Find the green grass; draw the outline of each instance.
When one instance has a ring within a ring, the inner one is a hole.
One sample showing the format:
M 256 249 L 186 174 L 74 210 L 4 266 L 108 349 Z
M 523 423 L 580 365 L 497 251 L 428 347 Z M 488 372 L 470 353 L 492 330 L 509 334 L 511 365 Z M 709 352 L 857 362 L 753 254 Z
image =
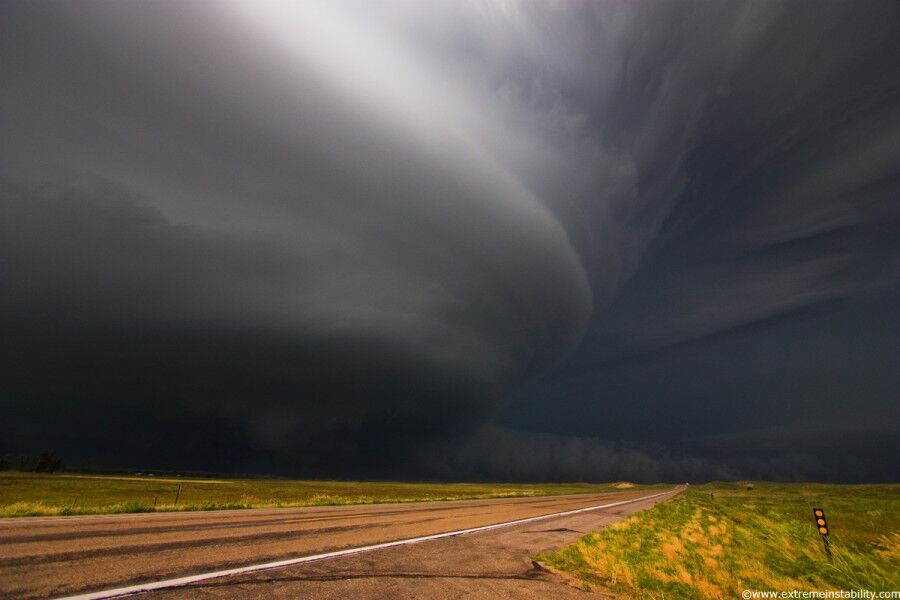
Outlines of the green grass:
M 517 497 L 597 492 L 622 491 L 613 484 L 518 484 L 310 481 L 279 479 L 199 478 L 187 477 L 122 475 L 118 476 L 64 473 L 50 475 L 18 472 L 0 472 L 0 517 L 206 510 L 285 507 Z M 638 486 L 634 489 L 651 489 L 658 486 Z
M 740 598 L 742 590 L 900 590 L 900 485 L 843 485 L 754 483 L 749 490 L 747 484 L 713 484 L 692 487 L 674 499 L 588 536 L 558 552 L 538 556 L 544 565 L 570 573 L 586 588 L 598 587 L 636 599 L 703 599 Z M 831 531 L 832 561 L 827 560 L 812 515 L 812 507 L 824 508 Z

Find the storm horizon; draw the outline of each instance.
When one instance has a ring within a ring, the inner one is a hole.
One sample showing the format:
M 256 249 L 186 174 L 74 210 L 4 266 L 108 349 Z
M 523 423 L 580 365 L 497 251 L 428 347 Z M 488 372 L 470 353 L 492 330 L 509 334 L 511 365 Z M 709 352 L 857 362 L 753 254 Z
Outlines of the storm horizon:
M 3 0 L 0 11 L 0 456 L 56 449 L 70 465 L 272 474 L 308 477 L 523 481 L 900 480 L 900 2 L 667 1 L 474 2 L 228 0 L 35 2 Z

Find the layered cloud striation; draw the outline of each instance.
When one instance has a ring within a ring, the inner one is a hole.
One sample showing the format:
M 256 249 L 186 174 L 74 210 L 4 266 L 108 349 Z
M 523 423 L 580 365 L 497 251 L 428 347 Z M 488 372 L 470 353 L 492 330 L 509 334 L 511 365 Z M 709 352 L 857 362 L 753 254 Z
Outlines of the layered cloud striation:
M 0 311 L 3 402 L 9 415 L 0 429 L 7 451 L 53 445 L 84 463 L 150 464 L 322 474 L 428 474 L 444 477 L 597 477 L 622 470 L 577 467 L 576 455 L 632 466 L 649 477 L 740 474 L 751 462 L 731 463 L 704 439 L 730 431 L 721 418 L 741 388 L 744 406 L 767 407 L 774 397 L 795 407 L 778 426 L 827 428 L 844 421 L 848 409 L 837 400 L 816 424 L 803 421 L 804 407 L 819 390 L 816 365 L 841 360 L 853 331 L 872 331 L 858 364 L 844 363 L 840 385 L 852 389 L 865 379 L 871 398 L 854 432 L 890 420 L 893 367 L 877 359 L 894 338 L 900 250 L 897 244 L 900 136 L 898 43 L 886 23 L 897 22 L 897 4 L 741 2 L 703 5 L 649 2 L 479 3 L 245 1 L 111 4 L 86 0 L 72 3 L 5 2 L 0 9 Z M 647 432 L 675 444 L 654 453 L 617 454 L 599 438 L 640 440 Z M 474 450 L 495 434 L 505 448 L 529 447 L 533 469 Z M 789 382 L 766 357 L 767 346 L 777 346 L 798 377 Z M 790 350 L 809 334 L 834 338 L 807 356 Z M 881 329 L 860 322 L 862 314 L 883 316 Z M 675 446 L 705 457 L 672 460 Z M 647 427 L 653 415 L 665 414 L 671 427 Z M 711 416 L 682 422 L 679 411 Z M 747 424 L 770 432 L 772 421 Z

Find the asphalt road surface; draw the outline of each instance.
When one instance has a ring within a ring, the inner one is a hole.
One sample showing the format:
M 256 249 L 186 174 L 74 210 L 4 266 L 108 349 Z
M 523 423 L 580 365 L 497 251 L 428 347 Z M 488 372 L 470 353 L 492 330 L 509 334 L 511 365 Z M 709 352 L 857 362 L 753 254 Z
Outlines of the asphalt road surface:
M 523 519 L 647 496 L 651 491 L 426 503 L 367 505 L 287 509 L 8 519 L 0 521 L 0 598 L 51 598 L 314 554 Z M 671 497 L 679 488 L 672 493 L 642 501 L 458 537 L 452 537 L 275 569 L 205 580 L 181 587 L 142 594 L 141 598 L 221 597 L 226 598 L 348 598 L 548 597 L 585 594 L 564 584 L 559 578 L 532 564 L 531 557 L 538 552 L 557 548 L 592 530 Z

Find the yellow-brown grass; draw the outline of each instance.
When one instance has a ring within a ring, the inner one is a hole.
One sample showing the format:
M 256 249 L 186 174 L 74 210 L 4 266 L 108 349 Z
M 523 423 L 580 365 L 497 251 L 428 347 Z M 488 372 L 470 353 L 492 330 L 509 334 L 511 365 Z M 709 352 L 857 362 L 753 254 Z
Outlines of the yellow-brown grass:
M 15 472 L 0 472 L 0 517 L 105 513 L 288 507 L 470 499 L 482 498 L 526 497 L 561 494 L 617 491 L 613 484 L 528 484 L 309 481 L 283 479 L 209 478 L 81 474 L 61 473 L 52 475 Z
M 599 532 L 587 536 L 560 551 L 538 557 L 546 565 L 578 575 L 586 586 L 598 586 L 638 599 L 682 598 L 710 600 L 737 598 L 744 589 L 763 590 L 900 589 L 900 485 L 869 486 L 783 485 L 744 482 L 694 487 L 673 500 Z M 825 507 L 832 529 L 831 542 L 834 558 L 829 562 L 811 516 L 811 506 Z

